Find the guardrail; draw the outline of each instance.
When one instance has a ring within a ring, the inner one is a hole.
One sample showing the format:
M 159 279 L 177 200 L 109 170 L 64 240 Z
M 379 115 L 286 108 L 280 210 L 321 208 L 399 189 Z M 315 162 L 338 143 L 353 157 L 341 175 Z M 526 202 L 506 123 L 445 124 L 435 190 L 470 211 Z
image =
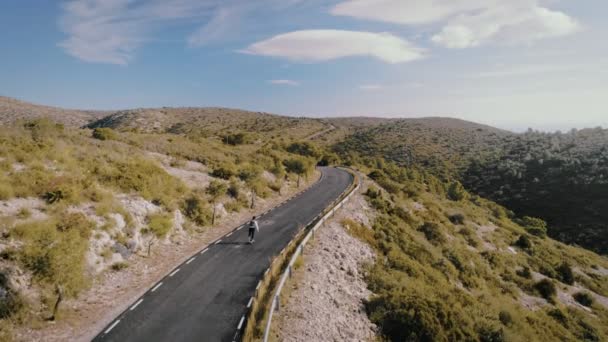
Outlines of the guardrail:
M 317 229 L 319 229 L 329 218 L 333 216 L 335 212 L 343 206 L 360 187 L 360 183 L 357 174 L 353 171 L 348 169 L 344 169 L 353 175 L 355 186 L 346 191 L 338 199 L 331 207 L 332 209 L 326 212 L 323 217 L 314 219 L 306 226 L 307 228 L 313 225 L 297 247 L 293 253 L 289 262 L 281 277 L 272 299 L 272 303 L 267 315 L 267 319 L 263 337 L 263 342 L 268 342 L 271 329 L 272 320 L 274 313 L 280 309 L 280 296 L 284 286 L 292 274 L 294 265 L 297 259 L 303 252 L 305 246 L 314 235 Z

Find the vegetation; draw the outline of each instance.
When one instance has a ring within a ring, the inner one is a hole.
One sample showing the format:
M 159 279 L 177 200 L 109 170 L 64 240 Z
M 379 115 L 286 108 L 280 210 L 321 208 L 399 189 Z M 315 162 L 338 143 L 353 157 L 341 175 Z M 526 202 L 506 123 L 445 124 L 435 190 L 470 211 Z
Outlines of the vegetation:
M 608 294 L 608 288 L 602 284 L 607 278 L 579 276 L 571 270 L 575 265 L 581 269 L 590 271 L 595 263 L 606 265 L 606 260 L 592 253 L 566 246 L 549 239 L 530 234 L 529 227 L 523 227 L 518 223 L 526 223 L 537 229 L 543 221 L 530 219 L 520 220 L 511 219 L 499 205 L 474 196 L 456 201 L 451 198 L 449 190 L 453 183 L 441 181 L 434 176 L 403 168 L 394 168 L 391 163 L 379 163 L 373 159 L 362 158 L 358 166 L 377 179 L 381 179 L 397 191 L 370 186 L 366 193 L 367 200 L 379 215 L 370 229 L 349 221 L 344 222 L 351 233 L 375 248 L 378 255 L 375 264 L 369 266 L 366 279 L 373 296 L 366 305 L 370 319 L 379 326 L 385 338 L 392 341 L 444 341 L 461 340 L 482 341 L 551 340 L 601 340 L 608 337 L 608 308 L 597 305 L 593 306 L 593 314 L 562 304 L 557 296 L 561 286 L 595 279 L 584 286 L 601 294 Z M 524 295 L 543 298 L 550 302 L 532 310 L 523 307 Z M 535 273 L 550 274 L 550 278 L 534 281 Z M 508 250 L 511 243 L 521 249 L 514 254 Z M 421 203 L 425 210 L 415 210 Z

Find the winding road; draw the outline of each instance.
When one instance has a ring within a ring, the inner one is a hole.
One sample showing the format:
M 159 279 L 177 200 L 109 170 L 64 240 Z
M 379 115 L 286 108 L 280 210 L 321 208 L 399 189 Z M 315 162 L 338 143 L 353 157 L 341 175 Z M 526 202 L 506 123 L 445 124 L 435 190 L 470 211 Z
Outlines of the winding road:
M 302 228 L 319 214 L 352 184 L 354 178 L 348 172 L 335 168 L 319 168 L 322 174 L 321 179 L 307 190 L 260 217 L 260 232 L 256 234 L 256 242 L 252 245 L 247 244 L 247 229 L 242 226 L 229 233 L 176 268 L 147 292 L 100 332 L 93 341 L 147 341 L 232 341 L 239 338 L 239 332 L 244 326 L 244 318 L 259 281 L 270 265 L 270 261 L 283 249 Z

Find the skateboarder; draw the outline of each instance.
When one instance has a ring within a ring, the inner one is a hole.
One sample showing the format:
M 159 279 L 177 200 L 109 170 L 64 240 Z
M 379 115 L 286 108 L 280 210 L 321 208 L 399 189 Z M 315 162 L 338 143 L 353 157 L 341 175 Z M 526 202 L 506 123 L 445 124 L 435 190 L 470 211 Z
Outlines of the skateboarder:
M 252 244 L 255 240 L 254 241 L 255 232 L 258 231 L 259 233 L 259 226 L 255 216 L 253 216 L 252 220 L 248 223 L 249 231 L 248 235 L 249 237 L 249 243 Z

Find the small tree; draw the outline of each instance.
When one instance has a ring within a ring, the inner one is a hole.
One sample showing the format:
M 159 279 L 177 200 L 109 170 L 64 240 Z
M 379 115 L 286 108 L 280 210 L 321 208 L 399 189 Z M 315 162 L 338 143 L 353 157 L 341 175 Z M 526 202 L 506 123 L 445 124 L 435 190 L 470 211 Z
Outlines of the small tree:
M 460 201 L 464 200 L 468 198 L 468 194 L 461 183 L 459 182 L 454 182 L 449 186 L 447 195 L 450 200 L 455 201 Z
M 212 214 L 211 224 L 214 225 L 215 223 L 217 207 L 217 202 L 219 198 L 226 194 L 228 189 L 227 185 L 217 180 L 212 180 L 205 191 L 207 195 L 209 195 L 211 203 L 213 207 Z
M 543 237 L 547 236 L 547 224 L 544 220 L 537 218 L 526 216 L 520 221 L 523 227 L 531 234 L 536 236 Z
M 116 133 L 110 128 L 95 128 L 92 133 L 92 137 L 99 140 L 115 140 L 117 137 Z
M 300 187 L 300 182 L 301 176 L 306 176 L 310 173 L 312 169 L 312 165 L 306 159 L 302 158 L 290 158 L 283 162 L 287 171 L 287 172 L 296 174 L 298 176 L 297 181 L 297 186 Z

